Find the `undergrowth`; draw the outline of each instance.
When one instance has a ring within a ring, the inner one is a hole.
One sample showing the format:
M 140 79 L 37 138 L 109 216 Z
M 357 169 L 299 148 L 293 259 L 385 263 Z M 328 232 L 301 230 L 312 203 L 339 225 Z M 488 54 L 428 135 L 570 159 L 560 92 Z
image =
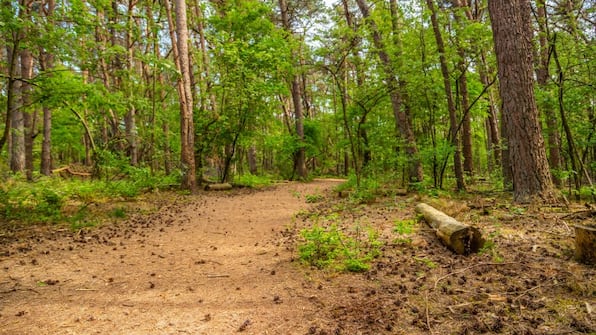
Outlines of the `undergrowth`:
M 95 180 L 66 179 L 49 177 L 39 177 L 35 182 L 26 182 L 18 177 L 9 177 L 0 186 L 0 221 L 11 222 L 54 224 L 59 223 L 67 223 L 74 227 L 95 225 L 97 221 L 88 219 L 89 213 L 88 206 L 92 203 L 100 203 L 115 200 L 125 200 L 134 198 L 145 192 L 168 187 L 178 183 L 176 176 L 154 176 L 146 169 L 134 168 L 128 170 L 126 177 L 116 180 L 103 179 Z M 115 217 L 123 216 L 123 213 L 115 213 Z
M 248 173 L 243 175 L 235 176 L 234 180 L 234 184 L 241 186 L 252 188 L 256 188 L 270 186 L 272 183 L 272 179 L 268 176 L 259 176 Z
M 382 243 L 379 239 L 379 234 L 373 228 L 367 228 L 365 234 L 362 234 L 362 228 L 356 227 L 354 232 L 356 237 L 348 236 L 340 231 L 337 226 L 333 224 L 328 227 L 322 227 L 316 224 L 312 228 L 302 230 L 301 235 L 304 239 L 303 243 L 299 245 L 298 249 L 300 258 L 303 262 L 321 269 L 324 268 L 331 268 L 342 271 L 357 272 L 364 272 L 369 270 L 371 261 L 375 258 L 381 255 L 381 249 Z

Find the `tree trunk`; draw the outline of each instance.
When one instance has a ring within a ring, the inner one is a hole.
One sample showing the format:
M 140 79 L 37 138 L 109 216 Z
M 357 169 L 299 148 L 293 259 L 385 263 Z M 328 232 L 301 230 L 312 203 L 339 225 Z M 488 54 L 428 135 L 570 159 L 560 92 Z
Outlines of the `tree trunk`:
M 550 51 L 551 45 L 548 40 L 550 35 L 547 23 L 547 15 L 545 6 L 545 0 L 537 0 L 537 15 L 539 31 L 539 49 L 537 53 L 539 59 L 536 71 L 536 80 L 539 87 L 544 90 L 548 90 L 548 81 L 550 77 L 549 70 Z M 558 126 L 558 120 L 551 101 L 547 101 L 542 104 L 542 113 L 546 119 L 547 131 L 547 137 L 549 153 L 549 163 L 550 167 L 553 171 L 557 171 L 561 169 L 561 157 L 560 153 L 561 145 L 561 141 Z M 561 180 L 556 174 L 552 174 L 553 182 L 557 187 L 561 186 Z
M 467 75 L 468 70 L 466 62 L 466 53 L 459 39 L 457 39 L 458 44 L 457 46 L 458 54 L 460 58 L 458 66 L 461 73 L 457 82 L 461 99 L 462 125 L 462 134 L 463 164 L 463 169 L 466 175 L 472 176 L 474 167 L 473 156 L 472 130 L 471 127 L 471 115 L 469 99 Z M 465 3 L 461 0 L 455 0 L 456 7 L 463 9 L 466 14 L 468 20 L 473 20 L 473 16 Z M 459 14 L 455 12 L 455 19 L 457 23 L 462 24 L 462 20 Z
M 49 176 L 52 174 L 51 137 L 52 119 L 52 109 L 44 105 L 43 110 L 43 135 L 41 153 L 41 162 L 40 171 L 42 175 Z M 41 69 L 46 75 L 50 75 L 49 70 L 54 66 L 54 55 L 47 50 L 42 49 L 40 57 L 40 63 Z M 51 24 L 55 21 L 53 19 L 55 4 L 55 0 L 47 0 L 47 9 L 46 16 Z
M 461 152 L 458 134 L 458 123 L 457 112 L 453 96 L 448 68 L 445 53 L 445 47 L 438 22 L 436 9 L 433 0 L 425 0 L 431 12 L 431 20 L 439 54 L 441 70 L 443 78 L 449 113 L 450 125 L 450 131 L 449 131 L 451 142 L 454 148 L 454 169 L 456 180 L 456 186 L 458 191 L 465 190 L 465 186 L 461 156 Z
M 503 120 L 507 128 L 508 145 L 513 176 L 514 202 L 521 203 L 532 202 L 533 198 L 538 197 L 547 202 L 556 202 L 557 198 L 555 194 L 544 146 L 533 89 L 533 71 L 530 16 L 530 4 L 528 0 L 489 0 L 488 5 L 493 32 L 500 84 L 500 93 L 503 104 Z
M 138 149 L 136 117 L 136 108 L 131 101 L 128 106 L 129 110 L 125 117 L 125 126 L 126 136 L 128 143 L 128 152 L 130 160 L 130 164 L 133 166 L 138 166 Z M 134 70 L 134 47 L 132 38 L 134 21 L 133 20 L 133 13 L 136 2 L 137 1 L 131 0 L 128 2 L 127 25 L 125 39 L 127 54 L 126 64 L 129 78 L 132 77 Z M 126 83 L 129 96 L 134 96 L 132 80 L 128 79 Z
M 183 173 L 182 188 L 193 190 L 196 186 L 196 178 L 194 152 L 194 135 L 193 112 L 193 101 L 190 77 L 190 62 L 188 50 L 188 30 L 186 16 L 186 5 L 185 0 L 175 0 L 176 23 L 175 28 L 176 35 L 174 32 L 169 0 L 165 0 L 165 4 L 168 11 L 168 19 L 170 26 L 170 33 L 175 61 L 177 67 L 181 74 L 181 78 L 178 81 L 178 90 L 180 102 L 181 156 L 181 162 Z
M 488 115 L 486 119 L 486 127 L 488 142 L 487 144 L 489 157 L 487 157 L 489 164 L 489 171 L 492 171 L 491 167 L 496 166 L 501 164 L 501 137 L 499 133 L 498 116 L 498 109 L 496 104 L 496 100 L 493 93 L 493 89 L 489 87 L 490 83 L 488 77 L 489 70 L 487 65 L 485 53 L 481 52 L 480 57 L 480 61 L 478 65 L 478 70 L 481 82 L 487 92 L 488 102 Z
M 30 109 L 31 101 L 31 92 L 32 88 L 30 81 L 33 76 L 33 56 L 30 50 L 26 49 L 22 49 L 20 52 L 21 62 L 21 76 L 23 80 L 21 86 L 21 104 L 23 112 L 24 142 L 25 168 L 26 179 L 30 181 L 33 180 L 33 172 L 34 166 L 33 151 L 34 139 L 37 134 L 36 123 L 37 112 Z
M 405 111 L 402 110 L 403 106 L 403 99 L 395 71 L 377 26 L 370 16 L 369 8 L 365 0 L 356 0 L 358 6 L 362 15 L 369 27 L 373 36 L 373 43 L 377 50 L 378 56 L 382 64 L 385 77 L 385 83 L 389 93 L 396 124 L 396 128 L 399 129 L 400 136 L 406 141 L 406 153 L 410 160 L 408 164 L 408 180 L 410 184 L 414 184 L 423 180 L 423 172 L 412 124 L 411 115 Z
M 291 74 L 291 92 L 294 109 L 294 113 L 296 133 L 299 143 L 299 147 L 294 155 L 294 165 L 299 178 L 302 179 L 307 179 L 308 173 L 306 166 L 306 156 L 304 144 L 305 144 L 304 129 L 304 120 L 302 98 L 301 86 L 299 82 L 299 77 L 295 74 Z M 288 15 L 288 6 L 286 0 L 279 0 L 279 4 L 281 15 L 283 28 L 285 29 L 288 35 L 292 35 L 291 27 Z M 295 50 L 292 55 L 298 56 Z
M 248 149 L 247 152 L 247 159 L 249 167 L 249 171 L 252 175 L 256 175 L 258 173 L 257 160 L 257 155 L 256 146 L 253 144 L 251 144 Z
M 15 47 L 8 50 L 9 58 L 14 57 L 15 59 L 15 69 L 13 73 L 13 82 L 12 91 L 13 93 L 12 102 L 8 107 L 10 110 L 10 136 L 9 140 L 10 166 L 11 171 L 16 173 L 25 171 L 25 149 L 24 124 L 22 102 L 20 99 L 14 99 L 20 96 L 22 88 L 22 81 L 14 78 L 21 73 L 18 67 L 19 62 L 18 49 Z

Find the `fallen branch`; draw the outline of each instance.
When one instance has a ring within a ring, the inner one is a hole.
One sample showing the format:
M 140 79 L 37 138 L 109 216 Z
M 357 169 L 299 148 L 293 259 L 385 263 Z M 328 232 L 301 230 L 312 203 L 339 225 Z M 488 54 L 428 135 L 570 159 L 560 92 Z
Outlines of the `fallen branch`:
M 485 242 L 480 231 L 476 228 L 460 222 L 453 218 L 425 203 L 421 203 L 416 206 L 416 211 L 424 216 L 425 221 L 435 230 L 436 234 L 443 243 L 450 249 L 456 253 L 465 255 L 476 252 L 481 249 Z
M 228 274 L 207 274 L 207 278 L 226 278 L 231 276 Z
M 232 185 L 228 183 L 223 183 L 219 184 L 210 184 L 206 185 L 204 189 L 207 191 L 213 191 L 228 190 L 232 189 Z
M 428 297 L 428 291 L 426 291 L 425 296 L 425 309 L 426 323 L 428 330 L 431 333 L 429 334 L 433 334 L 433 331 L 431 327 L 429 310 Z
M 76 176 L 85 177 L 91 177 L 92 175 L 91 173 L 74 171 L 70 166 L 66 166 L 64 167 L 63 167 L 55 169 L 52 170 L 52 173 L 56 173 L 65 172 L 72 175 Z

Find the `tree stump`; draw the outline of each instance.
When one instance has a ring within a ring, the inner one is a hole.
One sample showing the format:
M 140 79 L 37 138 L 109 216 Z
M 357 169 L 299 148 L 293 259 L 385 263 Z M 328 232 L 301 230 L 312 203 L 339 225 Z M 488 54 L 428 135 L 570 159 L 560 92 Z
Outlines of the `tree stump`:
M 575 259 L 580 262 L 587 264 L 596 265 L 596 226 L 575 225 Z
M 425 203 L 421 203 L 416 206 L 416 211 L 424 216 L 425 221 L 435 230 L 436 234 L 444 245 L 457 254 L 467 255 L 476 252 L 481 249 L 485 242 L 480 231 L 476 228 L 460 222 L 453 218 Z

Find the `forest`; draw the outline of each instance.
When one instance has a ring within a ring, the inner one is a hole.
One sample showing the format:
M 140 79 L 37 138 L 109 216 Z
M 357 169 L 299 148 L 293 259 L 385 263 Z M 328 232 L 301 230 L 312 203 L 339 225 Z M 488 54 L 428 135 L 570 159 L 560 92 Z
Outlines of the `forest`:
M 596 3 L 583 0 L 0 0 L 0 263 L 5 264 L 6 282 L 0 275 L 0 302 L 11 300 L 11 294 L 25 294 L 64 285 L 76 285 L 71 291 L 90 295 L 100 288 L 55 268 L 28 284 L 12 267 L 26 264 L 34 277 L 41 259 L 55 253 L 90 249 L 119 255 L 122 264 L 143 258 L 133 250 L 167 245 L 169 249 L 150 253 L 161 263 L 187 242 L 188 263 L 214 268 L 200 274 L 209 280 L 220 280 L 242 292 L 248 289 L 235 270 L 215 271 L 230 259 L 214 255 L 235 243 L 269 249 L 249 251 L 233 269 L 252 266 L 269 271 L 262 295 L 276 285 L 268 281 L 297 270 L 254 260 L 267 253 L 307 265 L 307 283 L 285 282 L 297 295 L 278 293 L 270 300 L 283 311 L 290 299 L 308 295 L 302 311 L 322 307 L 329 318 L 303 313 L 288 321 L 261 305 L 262 318 L 239 316 L 231 328 L 213 312 L 199 316 L 206 328 L 194 328 L 171 315 L 170 325 L 139 328 L 124 322 L 121 332 L 167 333 L 179 331 L 197 333 L 264 332 L 279 324 L 278 333 L 321 334 L 395 334 L 500 333 L 539 334 L 594 333 L 594 268 L 576 263 L 572 248 L 575 224 L 587 229 L 593 247 L 596 243 L 596 37 Z M 418 202 L 426 202 L 462 222 L 481 227 L 483 239 L 476 259 L 450 255 L 416 211 Z M 12 320 L 0 321 L 0 334 L 16 334 L 21 319 L 36 318 L 32 310 L 0 306 L 0 316 L 10 313 Z M 77 334 L 92 320 L 100 331 L 110 331 L 110 321 L 97 316 L 103 307 L 68 322 Z M 187 279 L 145 268 L 151 288 Z M 115 289 L 120 279 L 91 259 L 88 270 Z M 216 237 L 201 241 L 201 251 L 213 258 L 196 258 L 191 251 L 195 234 Z M 201 214 L 213 228 L 187 228 L 182 222 L 199 222 Z M 520 266 L 530 268 L 523 285 L 510 279 L 520 275 Z M 28 328 L 24 333 L 57 333 L 55 328 Z M 472 287 L 483 287 L 479 296 L 464 290 L 468 279 Z M 394 293 L 412 300 L 402 304 L 389 297 Z M 349 292 L 359 304 L 341 305 Z M 119 302 L 134 314 L 139 303 Z M 411 278 L 398 264 L 408 264 L 416 274 Z M 395 289 L 392 275 L 409 282 Z M 332 288 L 337 300 L 316 293 Z M 408 314 L 404 322 L 386 310 Z M 203 292 L 191 286 L 181 296 Z M 336 275 L 345 278 L 335 286 L 329 283 Z M 261 228 L 262 240 L 248 238 Z M 131 238 L 140 244 L 123 251 Z M 194 232 L 173 234 L 174 227 Z M 344 279 L 352 272 L 366 277 Z M 224 300 L 227 293 L 210 288 Z M 284 227 L 269 223 L 276 216 Z M 287 250 L 270 251 L 281 243 Z M 585 253 L 596 263 L 593 250 Z M 247 235 L 236 241 L 234 233 Z
M 529 22 L 519 22 L 518 32 L 531 41 L 518 51 L 503 43 L 502 62 L 528 58 L 524 70 L 532 82 L 518 99 L 532 100 L 529 111 L 507 111 L 507 90 L 518 93 L 517 82 L 505 83 L 497 72 L 498 59 L 491 29 L 489 9 L 485 1 L 319 2 L 214 1 L 210 2 L 100 1 L 3 1 L 1 34 L 4 45 L 0 52 L 2 123 L 0 143 L 2 178 L 35 180 L 61 172 L 87 175 L 97 179 L 127 178 L 154 184 L 156 178 L 191 190 L 208 178 L 228 183 L 247 175 L 283 179 L 303 179 L 323 175 L 351 176 L 359 188 L 371 183 L 390 183 L 411 189 L 466 190 L 478 180 L 488 180 L 492 187 L 515 191 L 515 201 L 527 202 L 530 196 L 565 189 L 568 198 L 594 200 L 593 178 L 596 168 L 596 126 L 594 88 L 594 6 L 584 1 L 536 1 L 527 11 Z M 513 31 L 501 31 L 505 42 L 514 42 Z M 516 125 L 526 112 L 529 123 Z M 540 177 L 528 176 L 527 171 L 539 170 Z

